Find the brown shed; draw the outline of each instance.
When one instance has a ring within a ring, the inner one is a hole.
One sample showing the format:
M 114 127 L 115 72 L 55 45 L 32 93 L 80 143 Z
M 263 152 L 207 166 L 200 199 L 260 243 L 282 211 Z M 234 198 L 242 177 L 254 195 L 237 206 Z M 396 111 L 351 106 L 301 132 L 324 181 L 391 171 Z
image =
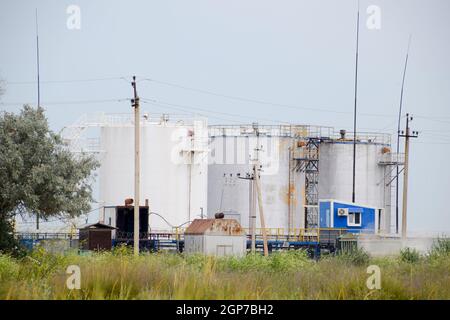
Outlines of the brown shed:
M 85 225 L 79 228 L 79 239 L 82 250 L 111 250 L 112 244 L 112 236 L 111 231 L 117 228 L 107 225 L 98 222 L 96 223 Z

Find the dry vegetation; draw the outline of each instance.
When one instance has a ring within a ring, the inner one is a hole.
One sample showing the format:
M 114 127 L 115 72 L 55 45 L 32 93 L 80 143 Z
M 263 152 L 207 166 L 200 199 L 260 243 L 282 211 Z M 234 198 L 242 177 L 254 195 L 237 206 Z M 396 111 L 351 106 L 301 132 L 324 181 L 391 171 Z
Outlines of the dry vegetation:
M 119 248 L 114 251 L 89 255 L 79 255 L 75 253 L 63 255 L 49 254 L 42 250 L 36 250 L 24 258 L 18 259 L 0 254 L 0 299 L 450 299 L 450 241 L 442 239 L 428 255 L 421 256 L 411 250 L 405 251 L 398 257 L 372 259 L 363 252 L 357 252 L 349 255 L 325 257 L 318 261 L 310 260 L 303 251 L 293 251 L 273 254 L 267 259 L 258 255 L 249 255 L 244 258 L 216 258 L 200 256 L 186 256 L 175 254 L 143 254 L 135 259 L 126 248 Z M 366 269 L 369 264 L 376 264 L 382 269 L 382 290 L 369 290 L 366 286 L 367 274 Z M 65 283 L 68 275 L 65 274 L 66 267 L 73 264 L 81 266 L 81 290 L 68 290 Z

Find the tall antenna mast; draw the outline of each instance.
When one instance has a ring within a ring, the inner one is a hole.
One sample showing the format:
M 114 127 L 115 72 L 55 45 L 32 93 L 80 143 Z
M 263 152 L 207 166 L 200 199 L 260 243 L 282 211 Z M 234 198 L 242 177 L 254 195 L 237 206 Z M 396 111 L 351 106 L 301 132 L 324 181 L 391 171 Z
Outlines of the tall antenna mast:
M 36 48 L 37 68 L 37 106 L 40 107 L 40 75 L 39 48 L 39 38 L 38 31 L 39 33 L 38 24 L 38 12 L 37 7 L 35 12 L 36 26 Z
M 352 201 L 354 204 L 355 200 L 355 195 L 356 173 L 356 137 L 357 115 L 357 93 L 358 71 L 358 63 L 359 41 L 359 0 L 358 1 L 357 26 L 356 41 L 356 52 L 355 75 L 355 83 L 354 110 L 354 130 L 353 135 L 354 133 L 353 142 L 353 175 L 352 196 Z
M 400 146 L 400 126 L 402 110 L 404 88 L 405 78 L 408 62 L 409 53 L 411 40 L 411 33 L 409 36 L 408 44 L 405 61 L 403 73 L 402 84 L 401 89 L 399 109 L 398 120 L 397 141 L 397 145 L 396 149 L 397 155 L 399 154 Z M 398 235 L 399 229 L 399 167 L 398 162 L 397 160 L 396 171 L 396 232 Z
M 37 105 L 39 109 L 40 107 L 40 76 L 39 47 L 39 41 L 38 30 L 39 32 L 38 25 L 38 11 L 36 7 L 35 15 L 36 25 L 35 24 L 36 30 L 36 49 L 37 69 Z M 36 216 L 36 229 L 39 230 L 39 213 L 37 213 Z

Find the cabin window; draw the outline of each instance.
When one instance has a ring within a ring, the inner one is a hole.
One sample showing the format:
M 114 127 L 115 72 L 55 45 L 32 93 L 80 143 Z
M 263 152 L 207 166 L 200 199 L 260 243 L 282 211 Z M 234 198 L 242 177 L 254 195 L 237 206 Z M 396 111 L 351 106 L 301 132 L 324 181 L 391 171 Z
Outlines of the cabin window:
M 326 218 L 325 216 L 326 220 L 325 223 L 326 227 L 328 227 L 329 229 L 330 225 L 330 209 L 327 209 L 326 212 Z
M 361 214 L 361 212 L 349 212 L 347 218 L 347 222 L 348 226 L 361 226 L 362 219 Z

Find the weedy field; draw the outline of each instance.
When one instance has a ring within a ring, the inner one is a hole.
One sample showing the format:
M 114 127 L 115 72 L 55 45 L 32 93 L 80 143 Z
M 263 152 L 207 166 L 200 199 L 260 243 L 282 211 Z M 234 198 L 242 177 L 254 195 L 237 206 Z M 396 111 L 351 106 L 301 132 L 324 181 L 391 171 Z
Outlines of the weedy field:
M 304 251 L 293 251 L 274 253 L 268 258 L 258 255 L 248 255 L 243 258 L 216 258 L 197 255 L 187 256 L 166 253 L 156 254 L 142 254 L 135 258 L 127 248 L 117 248 L 111 252 L 97 253 L 90 255 L 79 255 L 75 252 L 63 255 L 50 254 L 39 248 L 22 258 L 15 258 L 5 255 L 0 255 L 0 299 L 450 299 L 450 240 L 440 240 L 427 255 L 421 255 L 413 250 L 404 250 L 398 257 L 372 258 L 362 251 L 357 251 L 351 254 L 322 257 L 319 261 L 311 260 Z M 67 278 L 66 269 L 69 265 L 79 265 L 81 272 L 81 289 L 69 290 L 66 285 Z M 366 283 L 369 276 L 366 269 L 370 265 L 378 265 L 381 271 L 381 289 L 368 290 Z

